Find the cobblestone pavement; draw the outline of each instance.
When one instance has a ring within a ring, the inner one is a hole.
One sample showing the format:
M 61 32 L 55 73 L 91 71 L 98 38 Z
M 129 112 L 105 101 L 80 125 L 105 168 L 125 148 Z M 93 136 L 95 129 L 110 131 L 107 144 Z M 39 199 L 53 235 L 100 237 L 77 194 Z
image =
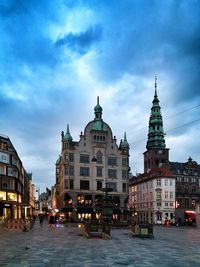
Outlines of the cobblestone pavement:
M 37 221 L 33 229 L 27 233 L 20 230 L 11 230 L 0 228 L 0 267 L 21 267 L 25 266 L 38 267 L 60 267 L 64 266 L 75 267 L 96 267 L 111 266 L 122 267 L 126 266 L 139 267 L 200 267 L 200 227 L 195 227 L 155 226 L 154 231 L 155 239 L 148 239 L 134 238 L 130 236 L 129 229 L 112 229 L 111 232 L 112 237 L 109 241 L 96 238 L 88 239 L 82 236 L 78 235 L 78 228 L 73 225 L 69 225 L 65 227 L 58 226 L 55 230 L 50 229 L 46 221 L 42 228 Z

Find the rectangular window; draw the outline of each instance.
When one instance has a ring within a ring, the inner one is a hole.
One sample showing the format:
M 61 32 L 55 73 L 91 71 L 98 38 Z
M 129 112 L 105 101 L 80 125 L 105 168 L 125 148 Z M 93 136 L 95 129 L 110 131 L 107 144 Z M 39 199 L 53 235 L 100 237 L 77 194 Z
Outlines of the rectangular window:
M 6 192 L 0 191 L 0 202 L 2 200 L 6 200 Z
M 4 174 L 4 166 L 0 166 L 0 174 Z
M 112 169 L 108 169 L 108 177 L 111 178 L 117 178 L 117 170 Z
M 66 153 L 64 155 L 64 161 L 69 161 L 69 155 L 70 154 Z
M 174 180 L 170 179 L 170 186 L 173 186 L 173 181 Z
M 165 179 L 165 186 L 168 186 L 168 179 Z
M 165 202 L 165 207 L 168 207 L 168 202 Z
M 108 165 L 112 166 L 116 166 L 117 164 L 117 158 L 115 157 L 108 157 Z
M 13 154 L 12 156 L 12 165 L 18 166 L 17 165 L 17 159 Z
M 170 202 L 170 207 L 173 207 L 173 202 Z
M 7 200 L 10 201 L 17 201 L 17 194 L 15 193 L 9 193 L 8 191 L 7 196 Z
M 97 190 L 101 190 L 102 188 L 102 181 L 97 181 Z
M 102 173 L 103 168 L 101 167 L 97 167 L 96 170 L 96 176 L 98 177 L 102 177 L 103 176 Z
M 68 166 L 65 166 L 65 175 L 68 175 L 69 174 L 68 170 Z
M 102 156 L 103 156 L 101 152 L 99 151 L 96 156 L 97 156 L 97 162 L 98 164 L 102 164 Z
M 112 182 L 108 182 L 107 184 L 107 188 L 112 189 L 113 192 L 117 192 L 117 183 Z
M 127 179 L 128 178 L 128 174 L 127 170 L 122 170 L 122 177 L 123 179 Z
M 14 190 L 15 188 L 15 181 L 12 179 L 11 178 L 8 182 L 8 183 L 9 188 L 7 189 Z
M 89 176 L 89 167 L 80 167 L 80 176 Z
M 122 190 L 123 188 L 123 193 L 126 193 L 127 191 L 127 184 L 125 183 L 123 183 L 123 187 Z
M 156 197 L 157 199 L 161 199 L 161 194 L 162 192 L 160 190 L 156 192 Z
M 73 166 L 69 166 L 69 175 L 72 176 L 74 175 L 74 167 Z
M 128 159 L 126 158 L 122 158 L 122 166 L 128 166 Z
M 170 190 L 170 199 L 173 199 L 173 195 L 174 195 L 172 190 L 171 192 Z
M 84 180 L 80 180 L 80 189 L 83 190 L 89 190 L 89 181 Z
M 8 176 L 13 176 L 13 169 L 12 168 L 8 168 Z
M 69 160 L 70 162 L 74 162 L 74 154 L 73 153 L 69 153 Z
M 169 198 L 168 197 L 168 191 L 165 191 L 165 199 Z
M 65 179 L 64 182 L 64 189 L 68 189 L 68 179 Z
M 1 146 L 0 146 L 2 150 L 7 150 L 8 148 L 7 143 L 1 143 Z
M 69 189 L 72 189 L 70 190 L 74 189 L 74 182 L 71 178 L 69 181 L 70 182 L 69 185 Z
M 0 162 L 9 163 L 9 155 L 5 153 L 1 152 L 0 153 Z
M 161 202 L 157 202 L 157 207 L 161 207 Z
M 156 181 L 156 185 L 160 187 L 161 185 L 161 179 L 157 179 Z
M 80 163 L 89 163 L 89 155 L 87 154 L 80 154 Z

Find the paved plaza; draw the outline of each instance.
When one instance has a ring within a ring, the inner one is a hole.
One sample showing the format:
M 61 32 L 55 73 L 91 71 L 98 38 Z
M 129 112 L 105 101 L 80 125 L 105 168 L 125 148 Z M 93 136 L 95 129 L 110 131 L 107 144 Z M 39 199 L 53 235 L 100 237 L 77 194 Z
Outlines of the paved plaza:
M 11 230 L 0 228 L 0 267 L 21 267 L 25 266 L 38 267 L 59 267 L 63 266 L 76 267 L 95 267 L 112 266 L 121 267 L 125 266 L 140 267 L 162 267 L 166 266 L 171 267 L 200 267 L 200 228 L 196 227 L 155 226 L 154 231 L 155 239 L 144 239 L 133 237 L 129 234 L 129 229 L 111 229 L 112 239 L 106 240 L 95 238 L 88 239 L 78 234 L 78 227 L 73 224 L 64 227 L 59 226 L 54 230 L 50 229 L 47 222 L 41 227 L 37 220 L 34 227 L 30 232 L 23 232 L 20 230 Z

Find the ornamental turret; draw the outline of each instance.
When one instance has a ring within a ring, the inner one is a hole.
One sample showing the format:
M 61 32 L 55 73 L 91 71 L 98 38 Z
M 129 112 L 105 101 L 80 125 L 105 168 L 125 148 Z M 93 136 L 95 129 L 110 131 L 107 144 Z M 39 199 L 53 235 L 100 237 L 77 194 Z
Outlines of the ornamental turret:
M 94 108 L 95 117 L 93 122 L 92 129 L 92 130 L 99 131 L 107 131 L 107 127 L 102 118 L 102 110 L 103 110 L 99 103 L 99 95 L 97 98 L 97 104 Z
M 63 138 L 64 141 L 72 141 L 73 139 L 71 135 L 70 134 L 69 128 L 69 124 L 67 124 L 67 128 L 66 133 Z
M 122 142 L 120 143 L 120 147 L 123 149 L 129 149 L 129 143 L 127 142 L 126 131 L 124 134 L 124 138 Z

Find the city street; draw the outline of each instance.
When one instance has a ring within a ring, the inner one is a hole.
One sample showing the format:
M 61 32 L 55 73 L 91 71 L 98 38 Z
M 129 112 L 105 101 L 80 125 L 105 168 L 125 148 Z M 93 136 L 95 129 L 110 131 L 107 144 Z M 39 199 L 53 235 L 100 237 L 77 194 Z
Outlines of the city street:
M 110 266 L 155 267 L 155 266 L 162 267 L 166 266 L 175 267 L 200 267 L 200 229 L 196 227 L 155 226 L 154 231 L 155 239 L 149 239 L 133 238 L 129 233 L 129 229 L 111 229 L 112 238 L 109 240 L 104 240 L 96 238 L 88 239 L 79 235 L 78 227 L 72 224 L 65 227 L 59 226 L 55 229 L 50 229 L 47 222 L 41 227 L 38 221 L 36 221 L 34 228 L 28 232 L 23 232 L 20 230 L 11 230 L 0 228 L 0 266 L 3 267 L 27 266 L 40 267 L 46 266 L 55 267 L 67 266 L 72 267 L 80 267 L 95 266 L 93 267 Z

